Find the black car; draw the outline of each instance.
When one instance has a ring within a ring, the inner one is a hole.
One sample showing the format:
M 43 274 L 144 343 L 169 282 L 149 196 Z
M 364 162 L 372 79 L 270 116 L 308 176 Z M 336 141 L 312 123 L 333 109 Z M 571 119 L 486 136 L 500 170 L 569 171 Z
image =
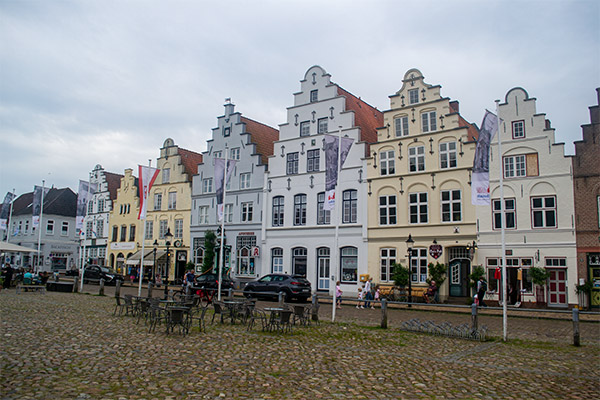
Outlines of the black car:
M 84 283 L 90 282 L 99 283 L 100 279 L 104 279 L 106 284 L 116 284 L 116 280 L 124 281 L 124 277 L 113 270 L 107 267 L 95 265 L 89 265 L 85 267 L 84 278 L 83 277 Z
M 279 292 L 283 292 L 286 302 L 294 298 L 305 302 L 311 295 L 311 284 L 307 279 L 301 276 L 280 274 L 269 274 L 247 284 L 244 289 L 244 295 L 247 297 L 278 297 Z
M 213 289 L 214 291 L 218 290 L 218 274 L 214 273 L 207 273 L 197 276 L 195 279 L 195 283 L 193 289 L 197 290 L 202 289 Z M 222 293 L 234 288 L 234 283 L 229 276 L 225 275 L 222 280 L 221 285 L 221 291 Z

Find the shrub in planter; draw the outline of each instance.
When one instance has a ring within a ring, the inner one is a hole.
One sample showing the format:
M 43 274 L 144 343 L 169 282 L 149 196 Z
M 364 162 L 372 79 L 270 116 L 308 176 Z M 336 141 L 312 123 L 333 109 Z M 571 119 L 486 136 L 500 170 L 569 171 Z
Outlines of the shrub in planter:
M 531 267 L 529 270 L 529 276 L 531 277 L 532 281 L 536 286 L 536 303 L 545 303 L 545 288 L 548 279 L 550 275 L 549 271 L 542 267 Z

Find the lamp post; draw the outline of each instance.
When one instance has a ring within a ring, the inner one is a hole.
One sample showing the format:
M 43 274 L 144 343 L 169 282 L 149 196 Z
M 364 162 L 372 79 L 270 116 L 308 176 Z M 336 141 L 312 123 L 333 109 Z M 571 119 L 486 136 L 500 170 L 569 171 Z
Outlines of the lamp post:
M 153 259 L 152 280 L 153 284 L 156 284 L 156 257 L 158 245 L 158 242 L 156 238 L 153 244 Z
M 412 258 L 414 239 L 413 241 L 412 237 L 410 233 L 409 236 L 407 240 L 406 240 L 408 255 L 408 261 L 409 275 L 408 286 L 409 294 L 408 298 L 409 304 L 408 306 L 411 307 L 412 299 Z
M 466 245 L 466 248 L 469 253 L 469 258 L 472 260 L 474 256 L 474 253 L 477 248 L 477 244 L 473 239 L 473 242 Z
M 164 297 L 165 301 L 168 297 L 168 289 L 169 275 L 170 253 L 170 247 L 171 243 L 170 241 L 173 237 L 173 236 L 170 232 L 170 228 L 168 228 L 167 231 L 164 236 L 165 237 L 166 253 L 167 257 L 166 262 L 166 275 L 165 280 Z

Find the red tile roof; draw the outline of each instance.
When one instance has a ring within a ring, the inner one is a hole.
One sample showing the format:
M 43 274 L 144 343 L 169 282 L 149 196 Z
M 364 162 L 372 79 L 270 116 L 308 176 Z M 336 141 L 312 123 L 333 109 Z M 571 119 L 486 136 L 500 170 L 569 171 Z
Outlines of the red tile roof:
M 246 126 L 245 132 L 250 133 L 250 141 L 256 145 L 256 151 L 261 157 L 261 163 L 267 166 L 267 158 L 273 154 L 273 143 L 279 139 L 279 131 L 269 126 L 245 117 L 241 117 L 241 120 Z
M 336 85 L 338 89 L 338 95 L 346 97 L 346 110 L 350 110 L 354 112 L 354 122 L 355 126 L 360 127 L 360 140 L 366 143 L 365 150 L 365 156 L 369 155 L 370 144 L 377 142 L 377 129 L 383 125 L 383 113 L 339 86 L 340 85 Z
M 193 176 L 197 174 L 198 168 L 198 164 L 202 164 L 203 161 L 202 154 L 198 153 L 182 148 L 178 148 L 178 153 L 181 158 L 181 163 L 183 164 L 185 173 L 188 175 L 188 180 L 191 181 Z
M 124 175 L 107 172 L 105 170 L 104 174 L 106 181 L 108 185 L 108 188 L 111 200 L 115 200 L 117 196 L 117 189 L 120 187 L 121 179 Z

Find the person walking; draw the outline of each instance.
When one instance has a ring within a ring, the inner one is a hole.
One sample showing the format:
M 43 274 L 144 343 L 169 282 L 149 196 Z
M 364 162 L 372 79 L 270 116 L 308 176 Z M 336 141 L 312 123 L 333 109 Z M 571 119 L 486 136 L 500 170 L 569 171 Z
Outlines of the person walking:
M 10 288 L 13 274 L 13 270 L 9 262 L 5 263 L 5 267 L 3 272 L 4 278 L 3 284 L 3 288 L 7 289 Z
M 364 285 L 363 288 L 358 287 L 358 293 L 357 298 L 358 300 L 356 306 L 357 309 L 361 309 L 364 308 L 361 304 L 364 297 L 364 289 L 363 291 Z
M 374 308 L 372 305 L 371 300 L 373 300 L 372 285 L 372 278 L 370 278 L 366 281 L 364 290 L 365 294 L 364 293 L 365 300 L 364 307 L 366 308 L 371 307 L 373 310 Z
M 343 293 L 340 286 L 342 282 L 338 281 L 336 283 L 335 291 L 336 303 L 336 307 L 339 309 L 341 309 L 341 304 L 342 300 L 341 297 Z
M 487 284 L 483 276 L 482 275 L 479 279 L 477 286 L 477 296 L 479 303 L 479 305 L 483 307 L 487 307 L 487 306 L 484 301 L 484 297 L 487 290 Z

